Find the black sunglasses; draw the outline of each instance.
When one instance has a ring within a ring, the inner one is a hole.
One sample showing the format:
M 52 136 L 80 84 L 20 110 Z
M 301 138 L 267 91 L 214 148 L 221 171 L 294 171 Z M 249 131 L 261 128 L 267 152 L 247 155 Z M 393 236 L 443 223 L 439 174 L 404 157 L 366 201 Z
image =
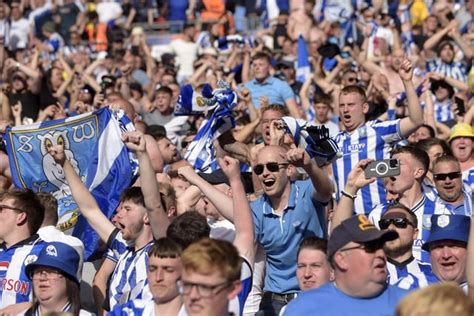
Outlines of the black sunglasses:
M 395 227 L 404 229 L 405 228 L 409 225 L 411 226 L 415 226 L 407 219 L 405 218 L 390 218 L 388 219 L 383 219 L 379 220 L 379 226 L 381 230 L 384 230 L 387 229 L 392 223 Z
M 266 164 L 258 164 L 253 167 L 254 172 L 258 175 L 260 175 L 263 173 L 264 169 L 265 166 L 269 172 L 278 172 L 281 167 L 286 166 L 289 164 L 287 163 L 280 163 L 274 162 L 270 162 Z
M 459 172 L 443 173 L 435 174 L 434 177 L 435 180 L 439 180 L 443 181 L 447 179 L 449 177 L 451 180 L 459 178 L 462 176 L 462 173 L 458 171 Z
M 374 253 L 378 250 L 383 248 L 385 241 L 381 239 L 377 239 L 377 240 L 366 242 L 354 247 L 343 248 L 337 251 L 343 252 L 356 249 L 361 249 L 365 251 L 367 253 Z

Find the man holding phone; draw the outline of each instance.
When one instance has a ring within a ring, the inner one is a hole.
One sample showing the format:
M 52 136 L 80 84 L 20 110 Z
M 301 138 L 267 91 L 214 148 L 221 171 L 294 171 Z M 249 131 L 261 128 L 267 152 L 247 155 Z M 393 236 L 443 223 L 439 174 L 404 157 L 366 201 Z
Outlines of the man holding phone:
M 366 122 L 365 115 L 369 109 L 364 90 L 357 86 L 349 86 L 342 89 L 339 99 L 339 111 L 341 122 L 345 130 L 339 133 L 335 138 L 336 143 L 341 151 L 342 157 L 333 163 L 333 171 L 336 184 L 336 198 L 338 202 L 344 194 L 343 189 L 349 173 L 361 159 L 368 158 L 375 160 L 386 159 L 393 145 L 409 135 L 423 123 L 423 113 L 412 81 L 413 71 L 411 62 L 405 59 L 400 67 L 399 74 L 405 87 L 408 102 L 409 116 L 398 120 L 380 122 L 372 121 Z M 382 179 L 363 187 L 360 196 L 354 197 L 355 213 L 369 214 L 374 207 L 386 200 Z
M 443 207 L 439 204 L 429 199 L 423 192 L 422 187 L 422 183 L 429 167 L 429 156 L 422 150 L 412 146 L 400 147 L 392 153 L 392 158 L 399 160 L 400 171 L 400 175 L 385 178 L 386 182 L 385 189 L 398 197 L 398 202 L 408 207 L 417 216 L 417 225 L 418 233 L 413 245 L 413 256 L 418 260 L 425 262 L 429 262 L 429 254 L 421 249 L 424 242 L 428 238 L 430 226 L 429 220 L 431 215 L 443 212 Z M 349 173 L 343 196 L 334 214 L 332 226 L 335 227 L 343 220 L 352 216 L 353 202 L 359 191 L 371 183 L 375 182 L 377 178 L 373 177 L 367 179 L 364 173 L 367 166 L 372 160 L 367 159 L 359 162 L 359 164 Z M 374 207 L 375 208 L 369 213 L 369 218 L 376 226 L 392 204 L 386 201 Z

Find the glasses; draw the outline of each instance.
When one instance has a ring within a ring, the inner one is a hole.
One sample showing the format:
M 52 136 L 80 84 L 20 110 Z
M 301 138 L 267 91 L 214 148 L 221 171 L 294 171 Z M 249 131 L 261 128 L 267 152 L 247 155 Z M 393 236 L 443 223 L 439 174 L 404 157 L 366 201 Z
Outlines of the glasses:
M 380 239 L 379 239 L 377 240 L 364 243 L 363 243 L 357 246 L 339 249 L 341 250 L 338 251 L 342 252 L 357 249 L 361 249 L 365 251 L 367 253 L 374 253 L 378 250 L 383 248 L 384 243 L 386 242 Z
M 347 78 L 347 81 L 350 82 L 357 82 L 358 80 L 358 79 L 354 77 L 351 77 Z
M 189 295 L 191 292 L 193 287 L 195 287 L 199 295 L 204 298 L 208 298 L 219 293 L 230 285 L 228 281 L 215 285 L 209 285 L 189 282 L 180 280 L 179 282 L 178 280 L 178 286 L 180 290 L 180 292 L 184 295 Z
M 434 179 L 439 181 L 443 181 L 447 179 L 449 176 L 449 179 L 453 180 L 461 177 L 462 173 L 458 171 L 458 172 L 443 173 L 437 174 L 434 175 Z
M 409 225 L 414 227 L 413 223 L 412 223 L 405 218 L 391 218 L 389 219 L 382 219 L 379 221 L 379 225 L 380 229 L 384 230 L 388 228 L 392 223 L 395 227 L 404 229 L 405 228 Z
M 253 167 L 254 172 L 258 175 L 260 175 L 263 173 L 264 169 L 265 166 L 269 172 L 277 172 L 282 167 L 284 167 L 288 165 L 288 163 L 282 163 L 272 162 L 268 162 L 270 163 L 262 164 L 258 164 Z
M 46 279 L 49 280 L 56 280 L 60 279 L 64 277 L 60 272 L 52 270 L 46 271 L 48 270 L 40 269 L 36 269 L 32 274 L 31 278 L 34 280 Z
M 23 210 L 19 208 L 13 207 L 6 205 L 0 205 L 0 212 L 4 211 L 2 210 L 4 209 L 8 209 L 13 210 L 17 212 L 24 212 Z

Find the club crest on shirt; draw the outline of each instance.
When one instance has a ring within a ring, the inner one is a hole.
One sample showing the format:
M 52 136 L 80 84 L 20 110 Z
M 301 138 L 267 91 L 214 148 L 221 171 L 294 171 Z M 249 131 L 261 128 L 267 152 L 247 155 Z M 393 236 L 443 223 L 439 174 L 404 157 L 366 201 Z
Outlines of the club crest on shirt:
M 32 254 L 33 255 L 29 255 L 25 258 L 24 263 L 25 266 L 30 264 L 36 261 L 37 261 L 38 257 L 37 256 Z
M 430 230 L 431 228 L 431 216 L 433 215 L 423 215 L 422 228 L 426 230 Z

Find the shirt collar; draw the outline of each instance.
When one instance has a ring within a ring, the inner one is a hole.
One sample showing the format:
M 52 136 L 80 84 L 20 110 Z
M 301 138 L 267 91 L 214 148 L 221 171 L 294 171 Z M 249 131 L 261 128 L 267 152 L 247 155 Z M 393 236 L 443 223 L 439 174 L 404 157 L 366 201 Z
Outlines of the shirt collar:
M 290 194 L 288 200 L 287 206 L 285 207 L 284 211 L 288 209 L 294 209 L 296 205 L 296 201 L 298 194 L 298 187 L 293 183 L 295 182 L 290 182 Z M 263 195 L 264 203 L 263 212 L 266 216 L 267 215 L 273 214 L 273 209 L 271 205 L 270 201 L 267 195 Z

